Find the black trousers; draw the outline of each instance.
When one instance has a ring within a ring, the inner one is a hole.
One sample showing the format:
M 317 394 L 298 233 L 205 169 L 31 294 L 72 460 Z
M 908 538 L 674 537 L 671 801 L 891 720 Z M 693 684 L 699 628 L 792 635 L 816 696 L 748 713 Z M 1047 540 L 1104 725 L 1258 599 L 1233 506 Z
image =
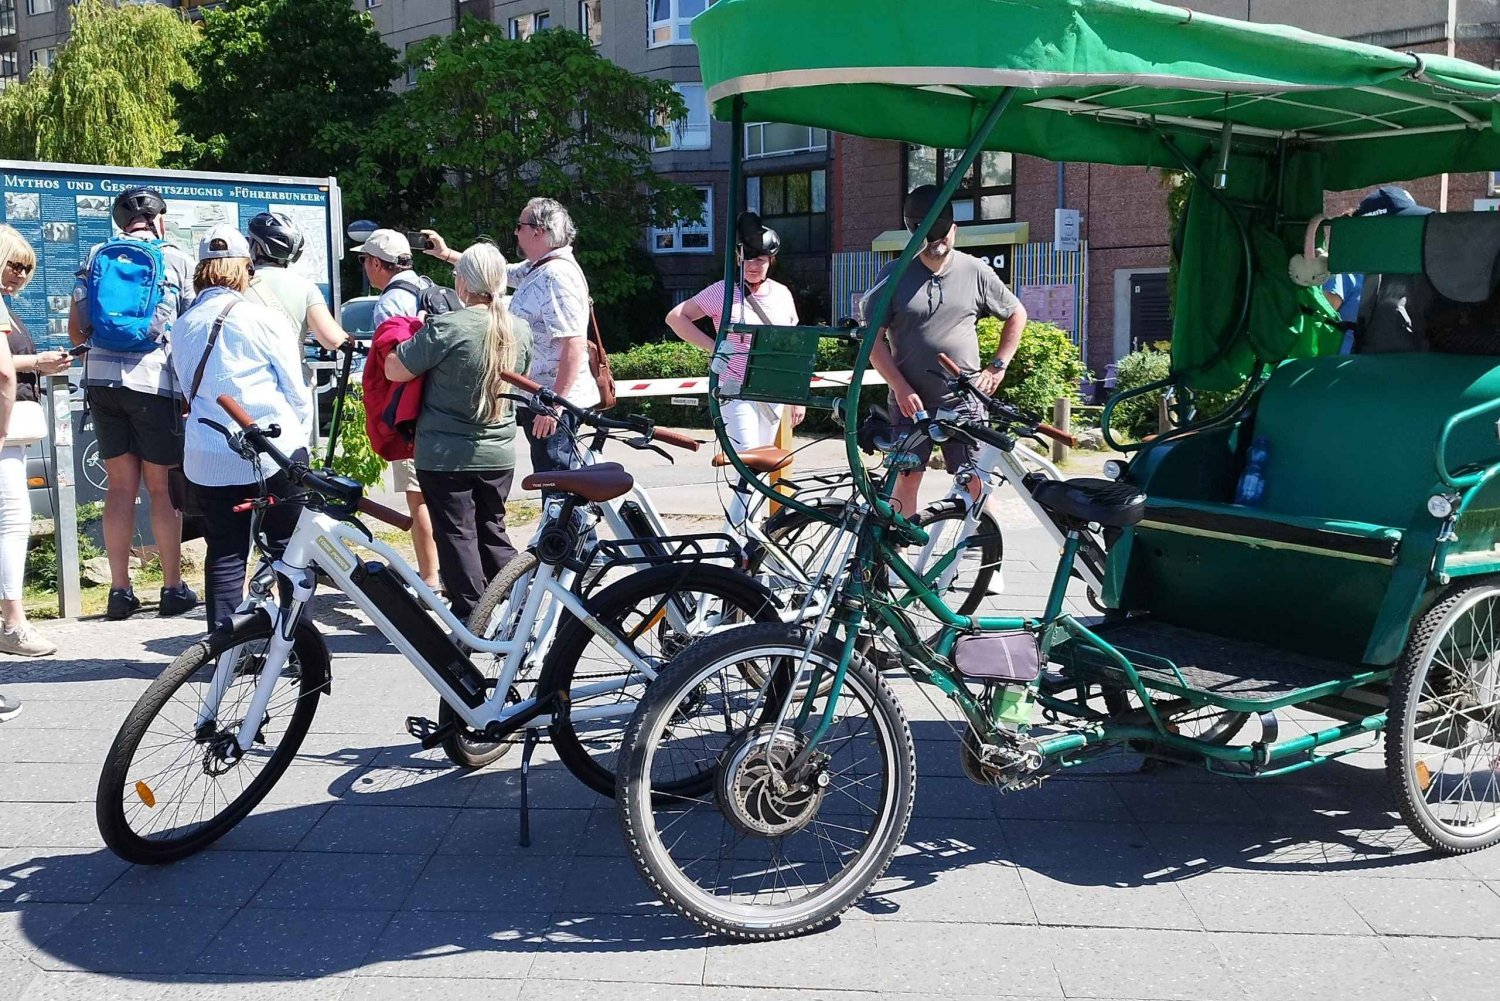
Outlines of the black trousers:
M 208 632 L 212 632 L 221 621 L 231 615 L 243 599 L 249 555 L 251 548 L 252 512 L 234 512 L 234 507 L 257 495 L 258 486 L 253 484 L 222 486 L 191 485 L 189 513 L 201 516 L 207 548 L 205 572 L 205 601 Z M 301 508 L 296 505 L 279 505 L 266 509 L 260 528 L 275 546 L 284 546 L 295 528 Z M 280 500 L 291 492 L 291 485 L 284 472 L 267 479 L 267 490 Z
M 505 503 L 512 487 L 513 469 L 458 472 L 442 472 L 418 469 L 417 478 L 431 515 L 439 562 L 439 571 L 453 611 L 460 621 L 466 621 L 486 586 L 516 554 L 505 528 Z

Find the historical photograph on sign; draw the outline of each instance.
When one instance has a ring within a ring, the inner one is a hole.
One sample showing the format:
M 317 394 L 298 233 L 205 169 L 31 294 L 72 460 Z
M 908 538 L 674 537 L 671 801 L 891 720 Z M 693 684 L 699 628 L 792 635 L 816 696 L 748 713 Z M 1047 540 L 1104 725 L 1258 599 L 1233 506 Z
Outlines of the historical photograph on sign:
M 44 241 L 60 243 L 77 243 L 77 224 L 70 222 L 48 222 L 43 224 L 42 231 Z
M 199 239 L 215 226 L 222 224 L 237 225 L 237 211 L 234 203 L 198 201 L 175 199 L 167 201 L 166 225 L 166 241 L 195 254 Z
M 61 295 L 47 295 L 48 310 L 53 313 L 67 314 L 70 308 L 71 302 L 71 296 L 65 294 Z
M 305 236 L 304 252 L 292 268 L 315 283 L 324 283 L 328 282 L 329 254 L 326 214 L 322 207 L 271 203 L 268 207 L 270 211 L 284 214 L 293 220 Z
M 68 320 L 65 318 L 52 318 L 47 321 L 47 332 L 49 336 L 66 336 L 68 332 Z
M 6 217 L 9 221 L 14 222 L 37 221 L 40 217 L 40 193 L 6 193 L 4 198 Z
M 82 218 L 109 218 L 111 214 L 112 201 L 108 196 L 90 195 L 83 195 L 75 197 L 77 217 Z

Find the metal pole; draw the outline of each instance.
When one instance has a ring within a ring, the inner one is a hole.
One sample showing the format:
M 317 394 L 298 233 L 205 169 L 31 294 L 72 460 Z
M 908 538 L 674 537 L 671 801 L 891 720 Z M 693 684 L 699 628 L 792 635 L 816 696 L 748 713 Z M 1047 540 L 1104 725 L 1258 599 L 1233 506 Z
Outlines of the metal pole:
M 1458 0 L 1448 0 L 1445 27 L 1446 54 L 1450 57 L 1455 57 L 1456 51 L 1457 16 Z M 1448 212 L 1449 188 L 1450 179 L 1448 173 L 1444 172 L 1440 178 L 1439 212 Z
M 52 415 L 53 427 L 50 444 L 54 474 L 53 501 L 55 544 L 59 571 L 57 586 L 60 615 L 65 618 L 78 618 L 82 613 L 73 435 L 72 410 L 67 373 L 47 377 L 46 387 Z

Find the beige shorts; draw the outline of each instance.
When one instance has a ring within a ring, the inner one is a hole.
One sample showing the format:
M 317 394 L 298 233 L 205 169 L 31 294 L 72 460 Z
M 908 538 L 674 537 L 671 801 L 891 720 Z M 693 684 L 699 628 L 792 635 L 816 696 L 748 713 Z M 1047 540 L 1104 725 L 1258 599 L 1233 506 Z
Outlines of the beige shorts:
M 396 460 L 391 463 L 393 478 L 393 488 L 395 493 L 422 492 L 417 480 L 414 459 Z

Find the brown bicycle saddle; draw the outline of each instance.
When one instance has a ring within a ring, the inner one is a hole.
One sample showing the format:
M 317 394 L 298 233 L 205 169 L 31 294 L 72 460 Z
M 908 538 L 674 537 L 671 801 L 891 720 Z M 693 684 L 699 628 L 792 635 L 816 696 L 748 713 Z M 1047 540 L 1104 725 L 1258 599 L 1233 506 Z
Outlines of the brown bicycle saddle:
M 748 468 L 754 472 L 763 474 L 778 471 L 791 464 L 794 455 L 791 451 L 773 446 L 764 446 L 737 453 Z M 729 455 L 721 452 L 714 457 L 712 463 L 713 467 L 725 467 L 730 465 Z
M 634 479 L 619 463 L 602 463 L 573 470 L 549 472 L 533 472 L 523 479 L 522 488 L 528 490 L 549 490 L 570 493 L 592 502 L 603 502 L 622 496 L 633 488 Z

